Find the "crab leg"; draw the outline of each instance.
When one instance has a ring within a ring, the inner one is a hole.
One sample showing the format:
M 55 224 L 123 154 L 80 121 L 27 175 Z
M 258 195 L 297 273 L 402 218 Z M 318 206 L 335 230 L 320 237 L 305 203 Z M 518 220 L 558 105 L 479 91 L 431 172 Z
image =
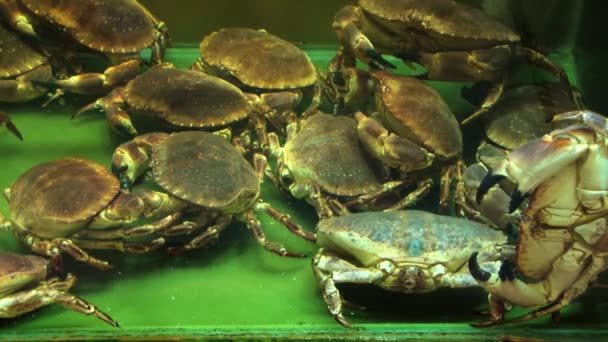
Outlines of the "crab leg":
M 315 276 L 322 292 L 323 298 L 330 313 L 338 323 L 347 328 L 353 327 L 344 317 L 342 312 L 344 301 L 336 285 L 338 283 L 354 283 L 369 284 L 386 277 L 384 273 L 378 269 L 361 268 L 339 258 L 327 254 L 321 247 L 313 259 L 312 265 Z
M 283 246 L 277 242 L 268 240 L 260 222 L 256 217 L 253 211 L 249 210 L 239 215 L 239 219 L 246 223 L 247 227 L 251 230 L 256 241 L 263 247 L 267 250 L 280 256 L 300 258 L 305 257 L 305 255 L 298 253 L 290 252 Z
M 522 47 L 517 51 L 520 53 L 532 64 L 549 72 L 559 79 L 560 82 L 565 89 L 569 90 L 573 101 L 578 108 L 584 108 L 584 106 L 581 95 L 577 88 L 572 85 L 566 73 L 563 68 L 553 62 L 541 53 L 532 49 L 526 47 Z
M 209 226 L 204 232 L 195 237 L 189 242 L 182 246 L 172 247 L 167 248 L 170 255 L 174 255 L 185 251 L 204 247 L 206 245 L 212 241 L 217 239 L 223 230 L 230 224 L 232 220 L 232 216 L 228 215 L 219 215 L 216 219 L 213 225 Z M 201 227 L 206 223 L 202 222 L 198 222 L 197 228 Z
M 306 230 L 292 220 L 289 215 L 282 213 L 267 203 L 261 201 L 256 204 L 254 212 L 263 211 L 285 227 L 291 232 L 296 235 L 310 242 L 316 242 L 316 235 Z
M 378 190 L 371 193 L 359 196 L 352 200 L 344 204 L 347 208 L 366 204 L 387 194 L 407 184 L 407 181 L 390 181 L 382 184 L 382 188 Z
M 75 276 L 68 274 L 63 282 L 57 278 L 42 282 L 35 288 L 10 295 L 0 298 L 0 317 L 15 317 L 53 303 L 57 303 L 68 309 L 87 315 L 92 315 L 112 326 L 118 327 L 118 323 L 105 313 L 86 301 L 67 292 L 74 284 L 76 280 Z
M 73 243 L 85 249 L 98 250 L 114 250 L 122 252 L 126 252 L 136 254 L 144 254 L 159 249 L 165 245 L 165 238 L 160 237 L 151 241 L 143 243 L 129 242 L 122 240 L 95 240 L 73 239 Z
M 109 94 L 82 108 L 71 117 L 76 118 L 84 113 L 92 111 L 101 111 L 105 113 L 107 121 L 113 130 L 120 135 L 128 137 L 137 135 L 137 131 L 134 126 L 128 113 L 123 110 L 124 101 L 120 93 L 124 90 L 122 88 L 115 89 Z
M 23 139 L 22 135 L 18 129 L 13 123 L 8 115 L 4 112 L 0 111 L 0 126 L 7 128 L 8 130 L 20 140 L 24 140 Z
M 91 95 L 104 94 L 116 87 L 125 83 L 139 74 L 140 70 L 140 60 L 129 60 L 119 64 L 108 68 L 102 73 L 86 73 L 70 77 L 66 79 L 51 81 L 42 81 L 32 80 L 33 83 L 53 88 L 59 88 L 76 94 Z
M 373 68 L 378 69 L 388 68 L 393 69 L 397 69 L 394 65 L 382 57 L 369 40 L 359 29 L 360 23 L 361 11 L 358 7 L 352 6 L 345 6 L 336 13 L 332 27 L 336 32 L 341 45 L 347 51 L 355 55 L 356 58 Z M 346 51 L 342 50 L 343 54 Z
M 479 186 L 476 198 L 479 204 L 488 190 L 502 179 L 508 178 L 518 185 L 511 197 L 510 211 L 515 210 L 523 200 L 524 196 L 551 177 L 560 172 L 562 168 L 581 157 L 588 149 L 588 144 L 580 141 L 590 137 L 585 137 L 583 132 L 573 128 L 555 131 L 550 134 L 531 141 L 510 153 L 506 159 L 500 164 L 496 170 L 487 174 Z
M 426 179 L 419 182 L 415 190 L 409 193 L 403 198 L 389 207 L 382 211 L 393 211 L 400 210 L 404 208 L 408 207 L 414 204 L 421 198 L 429 192 L 432 186 L 433 182 L 431 179 Z
M 95 258 L 91 256 L 77 245 L 70 239 L 61 238 L 49 239 L 44 239 L 33 235 L 33 234 L 14 231 L 15 235 L 34 252 L 47 257 L 51 258 L 51 262 L 54 267 L 62 271 L 63 265 L 61 255 L 62 251 L 69 254 L 71 256 L 76 260 L 100 269 L 105 270 L 111 269 L 112 267 L 108 262 Z

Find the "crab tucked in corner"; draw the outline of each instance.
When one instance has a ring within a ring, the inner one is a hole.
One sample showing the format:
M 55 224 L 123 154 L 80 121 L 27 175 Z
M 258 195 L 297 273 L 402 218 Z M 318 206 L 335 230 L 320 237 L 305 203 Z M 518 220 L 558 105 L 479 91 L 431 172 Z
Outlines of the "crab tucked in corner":
M 362 147 L 357 132 L 357 122 L 350 117 L 329 115 L 318 111 L 305 118 L 287 126 L 287 138 L 283 147 L 280 146 L 278 136 L 273 133 L 269 134 L 270 151 L 277 159 L 277 177 L 270 177 L 277 180 L 279 187 L 289 191 L 295 198 L 304 198 L 314 206 L 320 218 L 346 213 L 349 207 L 357 206 L 369 203 L 406 185 L 406 181 L 386 181 L 378 165 Z M 411 204 L 430 188 L 430 181 L 421 181 L 418 189 L 385 210 L 395 210 Z
M 246 28 L 225 28 L 207 35 L 200 44 L 200 58 L 191 68 L 225 79 L 236 85 L 245 92 L 259 96 L 259 101 L 277 113 L 272 122 L 274 126 L 282 130 L 287 123 L 295 121 L 296 117 L 295 110 L 302 101 L 310 99 L 311 103 L 304 112 L 306 116 L 313 112 L 321 102 L 321 85 L 318 78 L 318 72 L 306 53 L 291 43 L 269 33 L 264 29 L 257 30 Z
M 334 62 L 333 68 L 354 67 L 356 59 L 368 64 L 373 68 L 396 68 L 392 64 L 383 58 L 381 54 L 388 54 L 398 57 L 407 63 L 416 62 L 427 68 L 424 77 L 432 80 L 472 82 L 489 81 L 496 84 L 486 97 L 478 110 L 465 121 L 469 121 L 493 106 L 502 93 L 508 70 L 517 57 L 523 57 L 532 63 L 553 73 L 571 94 L 575 100 L 580 101 L 578 91 L 572 87 L 564 70 L 537 51 L 521 46 L 520 37 L 510 29 L 480 10 L 452 0 L 358 0 L 358 6 L 345 6 L 336 13 L 333 24 L 342 48 Z
M 0 4 L 0 13 L 8 25 L 24 35 L 37 40 L 53 55 L 63 56 L 76 51 L 95 53 L 106 57 L 115 65 L 108 68 L 102 73 L 87 73 L 52 82 L 43 82 L 78 94 L 97 94 L 106 93 L 114 87 L 130 79 L 140 72 L 140 51 L 152 47 L 151 61 L 155 64 L 162 62 L 164 51 L 169 39 L 168 32 L 164 23 L 160 21 L 143 6 L 135 0 L 73 0 L 51 1 L 27 0 L 2 0 Z
M 126 86 L 114 89 L 110 94 L 83 108 L 75 115 L 94 110 L 101 110 L 105 112 L 108 121 L 113 129 L 121 135 L 132 136 L 136 135 L 137 131 L 132 122 L 128 112 L 135 111 L 145 114 L 157 116 L 168 123 L 179 128 L 190 128 L 213 129 L 226 127 L 241 121 L 248 120 L 255 130 L 261 146 L 267 146 L 265 113 L 254 100 L 242 93 L 239 88 L 219 78 L 195 71 L 178 69 L 166 63 L 153 67 L 127 83 Z
M 329 312 L 342 326 L 351 327 L 350 323 L 343 317 L 343 306 L 344 302 L 336 285 L 344 283 L 372 284 L 391 291 L 410 293 L 418 293 L 429 292 L 442 287 L 460 288 L 479 286 L 467 267 L 467 261 L 472 252 L 477 252 L 482 264 L 482 272 L 493 272 L 497 270 L 501 259 L 512 257 L 513 248 L 507 244 L 507 239 L 505 235 L 482 224 L 460 218 L 436 215 L 428 212 L 413 210 L 404 211 L 355 213 L 321 220 L 317 227 L 317 241 L 320 248 L 313 260 L 313 269 Z
M 367 117 L 361 113 L 356 113 L 355 118 L 358 122 L 358 132 L 361 142 L 369 153 L 388 167 L 398 170 L 401 178 L 431 180 L 434 174 L 433 170 L 440 169 L 441 187 L 440 202 L 442 206 L 446 205 L 450 196 L 451 181 L 456 180 L 456 200 L 463 209 L 469 211 L 462 193 L 462 172 L 464 168 L 461 160 L 463 144 L 462 133 L 453 113 L 438 92 L 424 82 L 415 78 L 391 74 L 383 70 L 362 71 L 355 68 L 347 68 L 327 74 L 325 91 L 327 96 L 336 107 L 338 112 L 362 110 L 371 112 L 373 117 Z
M 67 158 L 39 164 L 33 167 L 20 176 L 10 188 L 4 191 L 9 202 L 10 220 L 6 220 L 0 214 L 0 227 L 11 229 L 18 239 L 33 251 L 41 255 L 50 257 L 54 267 L 62 269 L 61 252 L 67 253 L 75 259 L 101 269 L 111 268 L 110 264 L 88 254 L 85 250 L 107 249 L 133 253 L 143 253 L 162 247 L 166 241 L 156 234 L 167 228 L 171 217 L 159 219 L 155 222 L 137 225 L 140 219 L 149 218 L 156 204 L 147 200 L 153 195 L 144 191 L 134 194 L 121 190 L 118 179 L 102 166 L 94 162 L 76 158 Z
M 189 131 L 172 134 L 154 133 L 142 135 L 121 145 L 115 150 L 112 163 L 113 172 L 120 177 L 123 186 L 128 187 L 150 168 L 153 181 L 162 188 L 163 192 L 154 192 L 150 200 L 156 204 L 156 212 L 165 215 L 171 215 L 177 219 L 186 214 L 191 214 L 191 220 L 184 221 L 169 230 L 174 234 L 198 234 L 183 246 L 177 246 L 170 249 L 172 253 L 202 247 L 218 237 L 233 219 L 243 221 L 251 231 L 256 241 L 266 249 L 281 256 L 301 256 L 286 250 L 280 243 L 268 240 L 256 215 L 259 212 L 265 212 L 283 225 L 296 235 L 310 241 L 315 241 L 314 234 L 304 230 L 288 217 L 261 200 L 260 195 L 260 187 L 266 167 L 266 158 L 258 153 L 253 155 L 254 169 L 242 155 L 243 151 L 239 151 L 223 136 L 201 131 Z
M 510 211 L 521 205 L 525 198 L 529 197 L 528 205 L 523 208 L 518 230 L 519 235 L 514 263 L 504 263 L 499 274 L 479 272 L 476 280 L 498 300 L 505 300 L 513 304 L 528 307 L 546 306 L 510 321 L 522 321 L 550 313 L 554 314 L 584 292 L 600 273 L 608 267 L 608 229 L 606 219 L 608 212 L 608 182 L 605 171 L 608 166 L 608 150 L 606 143 L 608 122 L 604 116 L 588 111 L 574 111 L 556 115 L 553 120 L 578 123 L 563 129 L 556 130 L 540 138 L 531 141 L 510 153 L 497 169 L 487 175 L 480 186 L 477 198 L 482 199 L 488 189 L 505 177 L 517 185 L 511 196 Z M 503 323 L 501 312 L 494 319 L 480 324 L 491 325 Z M 471 257 L 470 265 L 473 269 L 477 267 L 475 258 Z M 525 276 L 527 280 L 519 279 L 513 269 Z
M 119 324 L 108 315 L 84 300 L 67 292 L 74 286 L 77 278 L 69 273 L 64 280 L 55 277 L 49 278 L 49 268 L 48 261 L 40 257 L 29 255 L 28 256 L 5 252 L 0 252 L 0 318 L 12 318 L 30 312 L 48 304 L 57 303 L 70 310 L 87 315 L 91 315 L 117 328 Z

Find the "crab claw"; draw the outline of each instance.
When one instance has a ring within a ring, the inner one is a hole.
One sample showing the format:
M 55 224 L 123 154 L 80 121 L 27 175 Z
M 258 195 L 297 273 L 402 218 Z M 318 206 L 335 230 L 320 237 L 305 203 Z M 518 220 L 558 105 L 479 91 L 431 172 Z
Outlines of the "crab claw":
M 479 282 L 486 282 L 490 279 L 491 275 L 492 274 L 482 269 L 479 264 L 477 260 L 477 255 L 478 257 L 479 252 L 475 252 L 471 254 L 471 255 L 468 262 L 468 268 L 470 273 L 473 277 L 473 278 Z
M 0 112 L 0 126 L 2 126 L 6 128 L 14 135 L 20 140 L 23 141 L 23 137 L 19 130 L 17 128 L 10 119 L 10 117 L 4 112 Z
M 560 130 L 556 130 L 547 135 L 529 142 L 509 154 L 497 167 L 495 171 L 484 178 L 478 190 L 476 200 L 479 202 L 490 188 L 503 178 L 507 178 L 517 184 L 517 187 L 511 196 L 510 211 L 514 211 L 523 201 L 529 193 L 541 184 L 561 171 L 565 167 L 579 158 L 588 151 L 589 145 L 594 141 L 593 132 L 577 125 Z
M 607 118 L 602 115 L 595 112 L 590 111 L 586 110 L 579 110 L 575 111 L 571 111 L 555 115 L 550 122 L 565 121 L 571 121 L 576 123 L 583 124 L 591 128 L 596 132 L 604 137 L 608 136 L 608 122 Z
M 368 49 L 365 51 L 367 56 L 371 59 L 369 63 L 369 66 L 375 69 L 386 69 L 384 68 L 396 69 L 396 66 L 384 58 L 377 50 L 373 49 Z
M 507 177 L 503 175 L 496 175 L 488 172 L 481 181 L 476 194 L 476 200 L 477 204 L 481 204 L 483 198 L 488 192 L 491 188 L 502 180 Z

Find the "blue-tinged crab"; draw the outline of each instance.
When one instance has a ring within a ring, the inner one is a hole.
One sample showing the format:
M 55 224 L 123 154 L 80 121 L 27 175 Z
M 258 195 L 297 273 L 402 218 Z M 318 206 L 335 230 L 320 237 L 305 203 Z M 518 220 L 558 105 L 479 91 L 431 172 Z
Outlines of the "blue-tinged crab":
M 140 52 L 148 47 L 152 48 L 151 62 L 155 64 L 161 63 L 169 37 L 164 23 L 160 21 L 143 6 L 135 0 L 72 0 L 50 1 L 28 0 L 2 0 L 0 4 L 0 13 L 8 24 L 17 31 L 44 44 L 51 54 L 64 55 L 68 52 L 79 51 L 92 52 L 106 57 L 115 65 L 108 68 L 102 73 L 86 73 L 50 83 L 54 86 L 79 94 L 96 94 L 105 93 L 114 87 L 135 76 L 140 70 Z
M 118 327 L 118 323 L 108 315 L 84 300 L 67 292 L 74 286 L 77 278 L 69 273 L 64 280 L 56 277 L 49 277 L 50 270 L 48 261 L 38 256 L 28 255 L 22 255 L 6 252 L 0 252 L 0 318 L 12 318 L 29 312 L 53 303 L 59 304 L 68 309 L 86 315 L 91 315 L 114 327 Z
M 555 313 L 582 294 L 601 272 L 607 268 L 608 230 L 606 223 L 608 186 L 608 179 L 603 171 L 608 165 L 606 139 L 608 132 L 606 118 L 596 113 L 585 111 L 574 111 L 556 115 L 553 120 L 578 123 L 563 129 L 556 130 L 540 138 L 531 141 L 510 153 L 497 169 L 487 175 L 482 182 L 477 197 L 480 201 L 488 189 L 502 179 L 507 178 L 517 185 L 512 194 L 510 206 L 511 211 L 520 206 L 525 198 L 529 197 L 528 205 L 523 208 L 518 229 L 518 239 L 514 263 L 508 262 L 503 264 L 499 273 L 476 272 L 476 278 L 482 286 L 490 292 L 496 301 L 507 301 L 513 304 L 528 307 L 545 306 L 511 321 L 520 321 Z M 502 323 L 502 312 L 497 312 L 492 320 L 480 324 L 491 325 Z M 478 269 L 473 256 L 469 264 L 472 270 Z M 514 270 L 525 276 L 529 280 L 520 280 Z
M 329 312 L 337 322 L 346 327 L 351 326 L 342 314 L 344 302 L 336 285 L 343 283 L 372 284 L 388 290 L 407 293 L 418 293 L 429 292 L 442 287 L 464 288 L 479 286 L 467 267 L 467 261 L 472 252 L 479 251 L 482 272 L 496 272 L 502 258 L 512 258 L 513 248 L 507 244 L 507 237 L 502 232 L 491 229 L 485 225 L 461 218 L 437 215 L 427 212 L 412 210 L 401 211 L 357 213 L 323 219 L 317 225 L 317 243 L 321 247 L 313 260 L 313 269 Z
M 521 46 L 520 37 L 510 29 L 480 10 L 452 0 L 358 0 L 358 6 L 345 6 L 336 13 L 333 24 L 342 48 L 334 60 L 332 68 L 337 69 L 354 66 L 356 58 L 374 68 L 395 68 L 392 64 L 382 57 L 382 53 L 398 57 L 407 63 L 413 61 L 427 68 L 424 77 L 432 80 L 473 82 L 488 81 L 496 84 L 484 100 L 478 110 L 465 121 L 466 122 L 490 109 L 500 96 L 504 87 L 506 74 L 516 58 L 523 57 L 532 63 L 547 70 L 556 76 L 568 91 L 572 91 L 572 97 L 578 101 L 580 95 L 571 85 L 564 70 L 537 51 Z

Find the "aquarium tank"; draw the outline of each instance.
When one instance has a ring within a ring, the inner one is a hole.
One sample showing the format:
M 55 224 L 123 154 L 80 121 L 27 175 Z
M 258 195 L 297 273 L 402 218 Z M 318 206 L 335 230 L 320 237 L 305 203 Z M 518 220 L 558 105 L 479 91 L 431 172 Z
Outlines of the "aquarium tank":
M 83 340 L 455 340 L 566 341 L 606 339 L 608 334 L 606 287 L 606 182 L 602 177 L 608 153 L 605 115 L 608 111 L 602 85 L 607 48 L 599 22 L 599 2 L 546 0 L 306 0 L 137 0 L 0 0 L 0 188 L 6 189 L 0 201 L 0 341 Z

